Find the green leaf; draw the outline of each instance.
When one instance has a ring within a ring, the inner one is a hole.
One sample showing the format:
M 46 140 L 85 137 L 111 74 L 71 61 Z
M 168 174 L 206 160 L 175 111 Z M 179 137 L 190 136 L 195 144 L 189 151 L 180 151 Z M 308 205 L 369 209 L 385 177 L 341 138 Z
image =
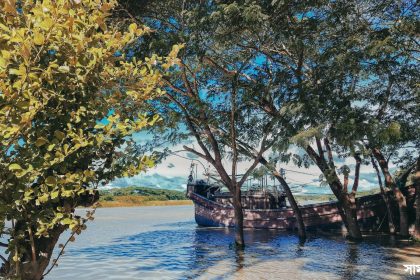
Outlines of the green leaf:
M 54 24 L 53 20 L 50 18 L 48 17 L 44 19 L 39 26 L 43 29 L 45 30 L 49 30 Z
M 56 144 L 50 144 L 47 149 L 48 151 L 52 151 L 54 149 L 55 145 Z
M 35 45 L 40 45 L 44 44 L 44 38 L 43 34 L 38 32 L 34 32 L 34 38 L 33 40 Z
M 41 203 L 44 203 L 48 201 L 49 197 L 48 193 L 45 193 L 40 196 L 39 195 L 37 200 Z
M 59 72 L 62 73 L 68 73 L 70 70 L 69 66 L 60 66 L 58 69 Z
M 20 108 L 21 109 L 27 110 L 29 108 L 30 102 L 28 101 L 18 101 L 16 104 L 16 106 Z
M 51 192 L 51 199 L 56 199 L 59 195 L 59 191 L 53 191 L 55 192 Z
M 69 225 L 74 221 L 70 218 L 64 218 L 66 219 L 62 219 L 61 222 L 62 225 Z
M 133 33 L 137 30 L 137 24 L 135 23 L 133 23 L 129 25 L 129 31 Z
M 55 130 L 54 135 L 57 139 L 61 141 L 62 140 L 64 139 L 66 135 L 64 135 L 66 134 L 60 131 L 56 131 Z
M 48 144 L 48 140 L 42 137 L 41 137 L 37 139 L 35 143 L 36 146 L 39 147 L 40 147 L 46 144 L 47 142 Z
M 50 176 L 45 179 L 45 184 L 49 186 L 55 186 L 57 184 L 57 180 L 54 176 Z
M 12 171 L 22 170 L 22 167 L 18 164 L 14 163 L 9 165 L 9 170 Z

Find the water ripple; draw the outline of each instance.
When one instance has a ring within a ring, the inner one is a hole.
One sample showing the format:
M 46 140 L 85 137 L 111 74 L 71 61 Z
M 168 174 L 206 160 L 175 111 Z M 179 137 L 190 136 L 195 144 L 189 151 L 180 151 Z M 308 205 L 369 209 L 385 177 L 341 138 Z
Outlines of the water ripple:
M 146 209 L 119 209 L 126 219 L 117 218 L 113 227 L 113 219 L 98 219 L 86 238 L 81 237 L 67 252 L 57 268 L 48 279 L 128 279 L 313 279 L 400 279 L 406 276 L 402 264 L 420 262 L 420 246 L 405 242 L 400 242 L 388 237 L 368 237 L 361 243 L 350 242 L 340 237 L 310 236 L 305 243 L 301 243 L 295 235 L 277 231 L 255 230 L 245 230 L 245 237 L 247 246 L 244 252 L 235 250 L 233 244 L 233 232 L 228 229 L 200 228 L 196 226 L 191 216 L 192 208 L 169 207 L 165 209 L 149 207 Z

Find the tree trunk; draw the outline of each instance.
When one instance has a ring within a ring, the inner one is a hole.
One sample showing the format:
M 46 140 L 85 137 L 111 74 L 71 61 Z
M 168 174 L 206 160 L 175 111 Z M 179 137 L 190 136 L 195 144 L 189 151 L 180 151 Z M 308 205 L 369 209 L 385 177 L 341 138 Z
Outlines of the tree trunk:
M 394 221 L 393 213 L 392 212 L 392 208 L 386 192 L 385 191 L 382 182 L 381 176 L 377 165 L 374 158 L 372 156 L 371 161 L 373 166 L 377 174 L 379 187 L 381 192 L 382 197 L 384 201 L 387 211 L 388 221 L 389 231 L 392 235 L 396 233 L 396 229 Z
M 25 240 L 31 240 L 31 242 L 25 242 L 20 249 L 23 254 L 19 262 L 17 264 L 13 259 L 13 252 L 9 253 L 8 262 L 3 268 L 0 268 L 0 273 L 3 273 L 4 275 L 0 274 L 0 280 L 3 275 L 6 279 L 16 279 L 17 271 L 19 275 L 18 279 L 27 280 L 39 280 L 43 279 L 51 259 L 55 246 L 58 241 L 61 234 L 66 230 L 66 226 L 60 224 L 55 226 L 49 233 L 48 237 L 40 236 L 42 237 L 29 236 L 29 232 L 33 234 L 35 227 L 29 228 L 28 221 L 22 220 L 16 222 L 16 229 L 21 232 L 26 232 Z M 54 206 L 57 207 L 62 207 L 74 210 L 73 205 L 89 207 L 99 200 L 99 192 L 95 191 L 92 195 L 88 189 L 85 193 L 81 194 L 73 200 L 65 200 Z
M 384 176 L 385 180 L 385 184 L 388 188 L 392 189 L 395 197 L 398 204 L 399 209 L 400 225 L 399 234 L 405 237 L 409 236 L 408 212 L 406 199 L 405 197 L 394 181 L 389 171 L 388 164 L 380 150 L 375 147 L 372 151 L 374 156 L 378 162 Z
M 355 193 L 348 194 L 343 192 L 343 188 L 337 176 L 333 182 L 329 183 L 330 187 L 338 200 L 338 209 L 342 208 L 342 212 L 340 214 L 343 220 L 343 222 L 347 229 L 349 237 L 354 240 L 358 240 L 362 239 L 362 235 L 357 220 L 357 210 L 355 197 Z
M 317 144 L 319 151 L 318 155 L 313 148 L 309 144 L 305 150 L 308 155 L 318 167 L 325 177 L 328 178 L 328 174 L 332 171 L 335 178 L 333 182 L 328 182 L 331 190 L 336 197 L 338 201 L 337 205 L 338 211 L 343 223 L 348 231 L 348 224 L 343 203 L 341 198 L 342 194 L 343 188 L 339 179 L 335 171 L 333 160 L 332 152 L 331 148 L 329 144 L 328 138 L 324 138 L 324 142 L 328 152 L 329 163 L 327 163 L 323 155 L 323 151 L 319 140 L 317 140 Z
M 286 194 L 288 200 L 294 212 L 297 223 L 298 234 L 299 238 L 304 239 L 306 239 L 306 234 L 305 227 L 302 216 L 301 210 L 298 205 L 292 193 L 290 188 L 284 178 L 280 176 L 280 174 L 276 171 L 273 172 L 273 174 L 280 183 L 282 186 Z
M 362 239 L 362 235 L 357 220 L 357 209 L 356 205 L 355 194 L 348 194 L 342 193 L 341 198 L 341 205 L 342 203 L 344 209 L 344 213 L 346 217 L 348 233 L 350 238 L 354 240 L 360 240 Z
M 414 185 L 416 189 L 416 214 L 415 227 L 413 235 L 414 239 L 420 241 L 420 156 L 417 161 L 416 171 L 414 181 Z
M 302 216 L 301 211 L 287 183 L 284 179 L 279 173 L 278 171 L 271 166 L 269 164 L 263 157 L 260 161 L 264 166 L 270 170 L 273 175 L 280 183 L 285 191 L 288 200 L 294 212 L 296 220 L 297 220 L 297 225 L 299 238 L 304 239 L 306 239 L 306 234 L 305 227 Z
M 31 248 L 28 246 L 22 258 L 22 262 L 19 262 L 19 267 L 20 268 L 16 267 L 16 262 L 13 261 L 11 255 L 9 260 L 10 266 L 9 270 L 7 272 L 6 279 L 14 279 L 17 269 L 20 274 L 20 279 L 25 280 L 39 280 L 43 279 L 43 275 L 49 264 L 55 246 L 61 234 L 64 230 L 64 226 L 60 226 L 51 232 L 49 237 L 42 237 L 34 239 L 36 246 L 38 252 L 42 252 L 42 254 L 37 256 L 36 261 L 30 261 L 32 258 Z
M 241 190 L 240 188 L 236 186 L 233 195 L 233 202 L 235 218 L 235 242 L 237 247 L 240 248 L 244 248 L 245 244 L 244 242 L 243 223 L 243 209 L 241 199 Z

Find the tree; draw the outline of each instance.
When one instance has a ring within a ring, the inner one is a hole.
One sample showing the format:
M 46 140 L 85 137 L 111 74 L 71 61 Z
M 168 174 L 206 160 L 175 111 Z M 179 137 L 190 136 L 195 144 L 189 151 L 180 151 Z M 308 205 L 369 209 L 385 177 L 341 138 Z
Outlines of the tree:
M 311 158 L 320 168 L 325 178 L 331 179 L 330 170 L 334 170 L 332 177 L 338 178 L 334 167 L 312 148 L 308 139 L 317 139 L 317 149 L 322 149 L 321 138 L 321 125 L 327 127 L 332 117 L 339 116 L 339 109 L 345 102 L 339 100 L 339 96 L 330 95 L 333 102 L 338 101 L 330 112 L 328 107 L 331 103 L 323 103 L 319 95 L 332 92 L 342 79 L 345 64 L 340 61 L 334 62 L 341 51 L 347 49 L 348 45 L 339 46 L 337 42 L 332 41 L 332 37 L 337 35 L 331 22 L 332 15 L 343 10 L 329 8 L 326 2 L 321 1 L 314 3 L 296 3 L 292 1 L 266 2 L 259 3 L 243 1 L 228 1 L 220 3 L 209 18 L 218 23 L 215 33 L 218 39 L 218 43 L 229 49 L 245 53 L 252 52 L 258 59 L 258 66 L 249 74 L 248 84 L 254 83 L 253 78 L 258 82 L 253 86 L 254 90 L 249 98 L 255 109 L 266 113 L 269 118 L 276 121 L 283 135 L 273 149 L 284 153 L 293 141 L 304 148 L 308 154 L 303 160 L 295 153 L 294 158 L 301 164 Z M 351 228 L 350 233 L 355 239 L 361 237 L 356 220 L 354 199 L 358 184 L 358 177 L 351 192 L 347 193 L 347 187 L 338 180 L 330 181 L 334 192 L 340 200 L 343 219 Z M 314 84 L 321 84 L 320 77 L 332 74 L 331 79 L 314 88 Z M 359 154 L 354 154 L 357 162 L 356 167 L 357 175 L 361 162 Z M 296 206 L 295 213 L 299 216 L 299 211 Z M 347 177 L 349 172 L 343 168 Z
M 399 235 L 408 236 L 409 223 L 407 212 L 407 204 L 404 187 L 407 176 L 414 167 L 420 145 L 418 137 L 420 116 L 417 109 L 419 98 L 415 91 L 418 82 L 416 60 L 416 52 L 418 52 L 418 43 L 415 38 L 417 18 L 415 14 L 415 3 L 411 1 L 400 1 L 390 4 L 371 6 L 370 15 L 375 15 L 375 21 L 382 23 L 377 26 L 372 24 L 365 50 L 363 73 L 368 77 L 360 80 L 364 82 L 359 94 L 366 100 L 361 112 L 364 116 L 364 124 L 358 125 L 364 129 L 363 143 L 378 163 L 383 175 L 386 188 L 393 191 L 399 210 Z M 389 166 L 392 162 L 398 165 L 400 169 L 405 170 L 407 175 L 400 178 L 392 175 Z
M 268 122 L 262 117 L 261 110 L 252 105 L 252 96 L 272 89 L 271 85 L 265 86 L 260 79 L 254 79 L 254 75 L 259 76 L 259 70 L 258 53 L 253 51 L 240 52 L 235 49 L 236 45 L 226 46 L 220 43 L 227 38 L 218 38 L 218 28 L 220 19 L 213 17 L 219 6 L 215 3 L 209 3 L 205 5 L 189 2 L 170 1 L 164 6 L 150 2 L 147 8 L 128 1 L 122 13 L 129 11 L 134 15 L 139 15 L 140 20 L 153 24 L 155 28 L 160 30 L 159 35 L 147 42 L 157 46 L 164 46 L 169 42 L 182 42 L 186 44 L 180 69 L 185 73 L 178 75 L 178 81 L 174 76 L 168 77 L 171 81 L 168 91 L 176 91 L 179 95 L 183 90 L 196 91 L 201 100 L 190 100 L 185 97 L 182 101 L 191 105 L 185 106 L 190 114 L 195 111 L 188 106 L 195 106 L 206 112 L 200 121 L 205 121 L 209 123 L 209 128 L 215 132 L 215 138 L 220 145 L 230 149 L 232 159 L 235 163 L 235 149 L 239 155 L 239 159 L 252 159 L 266 166 L 280 182 L 285 190 L 296 215 L 298 229 L 300 237 L 305 238 L 305 228 L 299 209 L 287 183 L 276 170 L 274 165 L 268 162 L 263 155 L 276 141 L 280 134 L 273 126 L 274 120 Z M 161 109 L 172 121 L 177 120 L 182 123 L 186 120 L 163 105 Z M 190 127 L 186 125 L 176 132 L 169 133 L 169 138 L 173 140 L 185 139 L 185 127 Z M 198 122 L 198 117 L 192 120 Z M 162 39 L 164 33 L 168 34 Z M 174 127 L 173 124 L 166 127 Z
M 384 151 L 418 146 L 418 115 L 415 109 L 418 99 L 413 90 L 416 83 L 416 51 L 414 3 L 405 1 L 396 3 L 389 1 L 320 1 L 310 3 L 290 1 L 263 1 L 258 3 L 246 1 L 203 2 L 199 5 L 188 2 L 169 1 L 170 5 L 142 11 L 146 18 L 159 18 L 169 34 L 168 38 L 188 42 L 188 52 L 197 56 L 197 63 L 209 65 L 227 76 L 239 73 L 238 88 L 246 88 L 248 94 L 243 93 L 242 104 L 239 108 L 255 114 L 262 111 L 277 125 L 283 136 L 273 148 L 283 153 L 279 158 L 288 160 L 292 159 L 299 165 L 308 165 L 310 161 L 318 166 L 324 179 L 339 200 L 338 208 L 352 238 L 361 239 L 361 233 L 357 223 L 356 200 L 361 165 L 371 162 L 370 155 L 381 154 L 385 159 Z M 392 181 L 386 160 L 380 160 L 379 165 L 385 177 L 385 185 L 392 188 L 400 207 L 400 233 L 406 236 L 407 228 L 404 197 Z M 337 166 L 337 157 L 354 158 L 354 183 L 350 190 L 349 185 L 351 170 L 347 165 Z M 285 152 L 291 143 L 299 146 L 306 152 L 305 156 Z M 241 152 L 247 145 L 239 145 Z M 243 68 L 238 72 L 238 61 Z M 402 157 L 393 152 L 397 160 Z M 245 155 L 250 156 L 251 148 Z M 247 58 L 249 63 L 243 63 Z
M 161 75 L 155 68 L 155 64 L 160 64 L 163 70 L 174 58 L 147 57 L 143 60 L 129 59 L 125 53 L 126 48 L 136 41 L 150 29 L 131 24 L 126 32 L 119 29 L 118 25 L 110 25 L 109 14 L 116 5 L 116 1 L 91 0 L 87 1 L 17 1 L 11 0 L 0 3 L 0 186 L 0 236 L 8 239 L 8 243 L 0 245 L 7 247 L 8 257 L 1 257 L 3 264 L 0 276 L 28 279 L 41 279 L 50 261 L 52 252 L 61 233 L 69 228 L 72 232 L 72 238 L 86 228 L 86 222 L 94 217 L 89 210 L 85 218 L 76 215 L 73 210 L 78 206 L 91 206 L 98 198 L 96 187 L 117 177 L 134 175 L 154 164 L 149 156 L 137 157 L 127 153 L 133 146 L 130 135 L 155 123 L 159 119 L 152 115 L 139 114 L 136 108 L 160 93 L 157 88 Z
M 204 159 L 214 167 L 220 177 L 221 182 L 227 187 L 233 196 L 233 204 L 235 211 L 236 244 L 240 247 L 244 246 L 243 235 L 243 213 L 241 199 L 241 188 L 252 171 L 259 163 L 262 158 L 262 154 L 271 146 L 273 134 L 269 124 L 259 117 L 246 110 L 246 98 L 247 94 L 243 81 L 247 76 L 248 70 L 256 59 L 227 53 L 217 54 L 218 50 L 213 40 L 214 35 L 209 27 L 204 25 L 202 21 L 209 11 L 206 7 L 193 1 L 180 5 L 180 1 L 170 1 L 163 7 L 160 2 L 150 1 L 147 7 L 128 1 L 127 5 L 122 3 L 121 15 L 128 14 L 147 24 L 158 31 L 143 42 L 155 46 L 162 47 L 162 53 L 166 52 L 165 47 L 168 43 L 183 43 L 184 47 L 179 56 L 179 61 L 176 68 L 163 78 L 164 95 L 150 107 L 163 116 L 164 129 L 158 129 L 159 138 L 174 143 L 179 143 L 184 140 L 192 137 L 199 147 L 184 144 L 184 149 Z M 244 174 L 237 174 L 237 162 L 251 159 L 249 167 Z M 227 71 L 219 62 L 224 59 L 229 60 L 231 68 Z M 243 154 L 244 147 L 244 140 L 249 153 Z M 225 163 L 227 158 L 231 163 Z
M 309 157 L 323 173 L 323 178 L 337 197 L 343 220 L 352 238 L 361 239 L 361 234 L 357 223 L 355 198 L 358 186 L 360 167 L 363 162 L 367 164 L 372 149 L 365 146 L 366 139 L 380 139 L 385 147 L 395 142 L 395 128 L 404 128 L 404 132 L 396 138 L 400 148 L 413 144 L 417 146 L 418 116 L 414 108 L 417 101 L 414 91 L 415 79 L 415 59 L 413 55 L 416 45 L 413 34 L 415 19 L 414 4 L 410 2 L 400 2 L 395 5 L 391 2 L 329 1 L 300 2 L 290 1 L 251 2 L 245 1 L 223 1 L 212 16 L 220 18 L 215 34 L 224 39 L 218 42 L 232 49 L 253 50 L 260 54 L 260 72 L 269 72 L 273 78 L 261 80 L 266 83 L 274 83 L 278 89 L 255 95 L 254 104 L 263 110 L 272 118 L 283 119 L 282 130 L 287 131 L 291 141 L 305 150 L 306 158 L 296 154 L 292 155 L 299 164 L 306 163 Z M 384 98 L 386 86 L 376 81 L 385 79 L 383 75 L 376 79 L 380 72 L 388 69 L 396 82 L 391 91 L 393 98 Z M 355 164 L 353 188 L 349 189 L 350 166 L 335 166 L 337 157 L 354 157 Z M 375 125 L 377 104 L 385 104 L 385 114 L 379 118 L 380 125 Z M 398 189 L 393 187 L 394 193 L 398 195 Z M 341 181 L 340 174 L 344 177 Z

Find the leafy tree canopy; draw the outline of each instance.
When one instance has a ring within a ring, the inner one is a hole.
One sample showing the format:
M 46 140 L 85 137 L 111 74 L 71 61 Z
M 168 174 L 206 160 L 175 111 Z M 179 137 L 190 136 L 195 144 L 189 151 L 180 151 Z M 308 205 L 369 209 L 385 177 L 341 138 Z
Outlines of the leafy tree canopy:
M 172 65 L 176 55 L 176 50 L 167 57 L 152 55 L 139 59 L 127 57 L 126 50 L 151 30 L 131 22 L 127 30 L 110 20 L 111 11 L 118 3 L 113 0 L 66 1 L 21 1 L 7 0 L 0 3 L 0 217 L 0 236 L 5 235 L 9 239 L 8 250 L 11 256 L 8 260 L 12 267 L 8 273 L 17 273 L 24 268 L 19 264 L 29 261 L 40 263 L 37 270 L 43 272 L 51 256 L 52 248 L 48 251 L 46 243 L 55 243 L 60 232 L 68 228 L 77 234 L 84 228 L 86 219 L 72 214 L 77 205 L 90 205 L 96 200 L 95 189 L 99 184 L 120 176 L 131 176 L 153 165 L 153 158 L 128 154 L 133 142 L 129 139 L 132 134 L 152 125 L 158 120 L 158 116 L 143 114 L 138 108 L 161 93 L 157 87 L 161 77 L 161 70 L 167 69 Z M 12 227 L 5 227 L 5 220 L 12 221 Z M 43 249 L 46 255 L 38 255 Z M 39 279 L 33 274 L 30 279 Z

